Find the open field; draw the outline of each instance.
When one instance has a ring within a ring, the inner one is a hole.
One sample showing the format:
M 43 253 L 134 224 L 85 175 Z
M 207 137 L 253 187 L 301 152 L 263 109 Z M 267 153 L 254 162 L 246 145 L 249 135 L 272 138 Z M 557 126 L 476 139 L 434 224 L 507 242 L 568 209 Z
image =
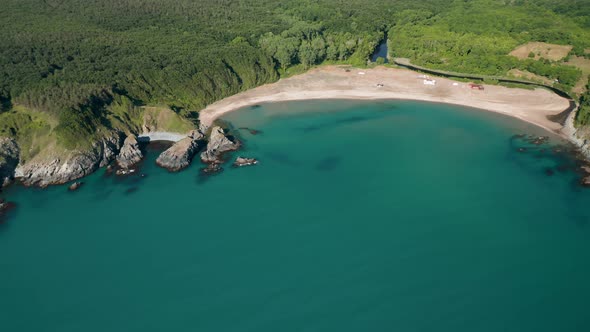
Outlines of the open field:
M 528 59 L 531 52 L 534 54 L 534 59 L 537 60 L 543 58 L 554 61 L 560 60 L 566 57 L 573 48 L 571 45 L 562 45 L 552 44 L 541 42 L 531 42 L 519 46 L 508 54 L 516 57 L 520 59 Z
M 185 133 L 195 128 L 194 125 L 188 120 L 180 116 L 176 113 L 168 108 L 164 107 L 143 107 L 143 115 L 142 113 L 143 120 L 142 129 L 144 133 L 151 132 L 166 132 Z
M 565 62 L 565 64 L 574 66 L 578 68 L 582 71 L 583 75 L 575 86 L 572 90 L 575 93 L 580 94 L 585 92 L 589 77 L 590 73 L 590 60 L 582 57 L 572 56 L 569 61 Z
M 551 85 L 553 84 L 553 81 L 546 77 L 540 76 L 524 70 L 514 69 L 513 69 L 508 72 L 508 76 L 509 75 L 518 79 L 522 79 L 531 81 L 535 82 L 539 82 L 544 84 Z

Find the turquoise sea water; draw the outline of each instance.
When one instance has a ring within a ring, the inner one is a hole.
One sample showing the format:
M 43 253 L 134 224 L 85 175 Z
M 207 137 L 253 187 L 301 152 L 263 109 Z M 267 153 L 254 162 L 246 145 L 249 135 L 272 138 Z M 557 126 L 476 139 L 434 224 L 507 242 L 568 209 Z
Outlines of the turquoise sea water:
M 261 130 L 257 135 L 238 129 L 246 145 L 240 155 L 259 158 L 259 166 L 231 169 L 210 178 L 200 178 L 197 163 L 182 173 L 171 174 L 154 166 L 155 151 L 150 152 L 142 170 L 148 176 L 117 179 L 101 171 L 85 179 L 83 188 L 71 194 L 63 185 L 44 190 L 13 188 L 2 194 L 19 205 L 0 228 L 0 330 L 9 332 L 40 331 L 400 331 L 590 331 L 590 191 L 579 187 L 567 156 L 553 153 L 552 146 L 533 147 L 515 134 L 545 134 L 532 126 L 495 114 L 451 106 L 399 101 L 378 102 L 312 101 L 262 105 L 231 114 L 225 118 L 234 127 Z M 551 145 L 562 143 L 552 138 Z

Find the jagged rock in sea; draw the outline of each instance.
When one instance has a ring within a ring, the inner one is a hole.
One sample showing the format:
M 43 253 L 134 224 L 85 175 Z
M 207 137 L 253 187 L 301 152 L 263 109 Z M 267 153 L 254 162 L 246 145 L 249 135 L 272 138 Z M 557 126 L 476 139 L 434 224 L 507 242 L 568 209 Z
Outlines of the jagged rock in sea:
M 66 183 L 80 178 L 90 174 L 100 167 L 112 161 L 120 146 L 120 133 L 113 133 L 113 134 L 98 141 L 92 144 L 91 148 L 83 151 L 75 150 L 64 153 L 58 156 L 48 157 L 45 159 L 35 159 L 19 164 L 15 170 L 15 177 L 19 178 L 26 186 L 36 186 L 45 187 L 49 185 Z
M 237 167 L 247 166 L 254 165 L 258 164 L 258 160 L 251 158 L 237 157 L 233 165 Z
M 77 182 L 79 181 L 72 183 L 68 188 L 69 191 L 75 191 L 77 190 L 82 186 L 83 182 Z
M 156 164 L 171 171 L 178 171 L 187 167 L 191 163 L 192 159 L 199 148 L 199 143 L 205 136 L 198 130 L 191 131 L 187 137 L 175 143 L 169 148 L 159 155 L 156 161 Z
M 9 184 L 14 178 L 16 168 L 19 162 L 19 158 L 20 152 L 19 148 L 15 140 L 10 138 L 0 138 L 0 188 L 4 186 Z
M 212 128 L 211 133 L 209 137 L 209 141 L 207 145 L 207 149 L 201 155 L 201 159 L 203 162 L 210 163 L 220 162 L 222 155 L 226 152 L 236 150 L 239 148 L 240 144 L 238 141 L 233 141 L 228 138 L 225 134 L 224 130 L 220 126 L 216 126 Z
M 143 154 L 141 150 L 136 136 L 130 133 L 126 138 L 120 151 L 116 158 L 118 166 L 125 171 L 142 160 Z

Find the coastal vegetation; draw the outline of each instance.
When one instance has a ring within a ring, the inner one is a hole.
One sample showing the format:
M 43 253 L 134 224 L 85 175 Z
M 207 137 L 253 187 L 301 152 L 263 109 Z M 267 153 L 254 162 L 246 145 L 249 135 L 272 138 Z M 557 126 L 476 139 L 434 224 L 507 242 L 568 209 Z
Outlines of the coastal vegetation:
M 590 125 L 590 82 L 586 87 L 586 91 L 580 98 L 580 106 L 578 111 L 576 115 L 576 124 L 579 126 L 585 126 Z
M 454 0 L 388 0 L 377 2 L 365 0 L 296 0 L 287 2 L 274 0 L 180 0 L 110 0 L 96 1 L 74 0 L 2 0 L 3 18 L 0 23 L 0 134 L 37 145 L 35 137 L 40 135 L 67 149 L 84 148 L 110 130 L 137 132 L 156 107 L 173 112 L 177 119 L 169 123 L 173 130 L 184 130 L 198 119 L 198 111 L 217 100 L 323 63 L 341 63 L 364 66 L 377 45 L 388 35 L 391 56 L 410 58 L 413 63 L 430 68 L 489 75 L 504 75 L 515 69 L 545 78 L 568 91 L 581 81 L 583 72 L 566 62 L 574 57 L 590 58 L 590 11 L 585 1 L 567 0 L 556 3 L 546 0 Z M 565 58 L 553 59 L 536 55 L 520 59 L 509 54 L 516 48 L 530 42 L 540 42 L 560 45 L 569 50 Z M 30 151 L 37 151 L 40 146 L 33 146 Z
M 442 11 L 438 14 L 428 11 L 405 10 L 397 14 L 398 18 L 390 29 L 392 52 L 396 57 L 411 58 L 414 64 L 430 68 L 458 72 L 489 75 L 505 75 L 511 70 L 517 69 L 547 78 L 555 82 L 556 87 L 568 91 L 581 79 L 582 73 L 580 69 L 566 64 L 569 55 L 589 57 L 584 51 L 590 44 L 590 30 L 586 14 L 574 15 L 575 11 L 568 11 L 567 16 L 557 7 L 546 1 L 503 1 L 475 0 L 473 1 L 453 1 L 447 10 Z M 550 52 L 533 52 L 540 41 L 543 45 L 554 44 L 553 52 L 564 56 L 556 57 L 547 56 Z M 587 13 L 587 6 L 582 6 L 583 1 L 565 0 L 573 5 L 579 5 L 581 12 Z M 519 56 L 518 51 L 524 47 L 526 56 Z

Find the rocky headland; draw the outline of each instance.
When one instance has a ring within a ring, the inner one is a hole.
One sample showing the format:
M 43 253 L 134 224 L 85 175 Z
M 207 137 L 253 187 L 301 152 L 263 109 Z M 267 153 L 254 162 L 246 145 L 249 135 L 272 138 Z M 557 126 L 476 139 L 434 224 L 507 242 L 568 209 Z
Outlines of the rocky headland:
M 84 149 L 67 150 L 63 149 L 54 149 L 42 152 L 29 160 L 24 160 L 16 140 L 9 138 L 0 138 L 0 185 L 4 186 L 16 179 L 27 186 L 45 187 L 51 185 L 68 183 L 88 175 L 100 168 L 107 166 L 119 175 L 134 173 L 136 165 L 143 160 L 144 154 L 142 150 L 141 140 L 133 133 L 126 135 L 122 132 L 113 131 Z M 156 164 L 171 171 L 179 171 L 189 166 L 194 157 L 200 150 L 204 149 L 200 156 L 201 161 L 208 165 L 205 172 L 214 173 L 220 171 L 223 160 L 223 155 L 227 152 L 237 150 L 240 146 L 240 142 L 231 135 L 227 135 L 223 128 L 216 126 L 209 128 L 204 125 L 185 134 L 158 132 L 155 137 L 174 137 L 179 139 L 170 147 L 159 155 Z M 246 159 L 237 164 L 252 164 L 256 161 Z M 82 182 L 74 182 L 70 190 L 76 190 Z M 144 133 L 141 138 L 152 137 Z M 207 135 L 203 134 L 204 130 L 210 133 Z
M 85 176 L 90 174 L 99 168 L 107 165 L 114 160 L 120 149 L 121 136 L 118 134 L 113 134 L 94 143 L 89 149 L 83 150 L 64 151 L 63 154 L 34 159 L 29 161 L 20 160 L 18 165 L 14 171 L 13 176 L 18 179 L 24 184 L 28 186 L 35 186 L 44 187 L 54 184 L 62 184 Z

